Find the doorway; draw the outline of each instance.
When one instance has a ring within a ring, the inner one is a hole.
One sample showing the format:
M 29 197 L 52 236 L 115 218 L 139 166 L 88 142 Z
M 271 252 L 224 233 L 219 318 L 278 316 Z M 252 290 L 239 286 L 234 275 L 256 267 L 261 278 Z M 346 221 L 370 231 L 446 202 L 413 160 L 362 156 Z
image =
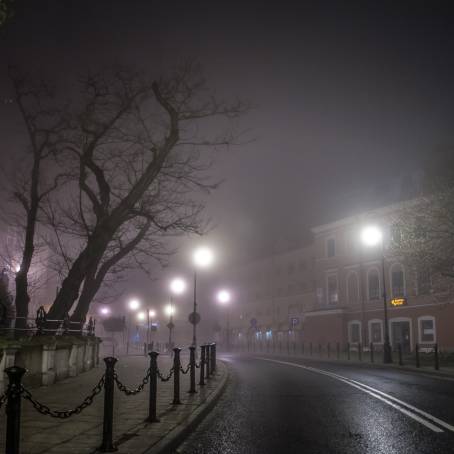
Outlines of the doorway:
M 411 351 L 410 334 L 410 321 L 392 321 L 391 324 L 392 330 L 391 328 L 392 334 L 392 343 L 393 349 L 397 349 L 398 344 L 400 343 L 402 347 L 402 351 L 407 353 Z

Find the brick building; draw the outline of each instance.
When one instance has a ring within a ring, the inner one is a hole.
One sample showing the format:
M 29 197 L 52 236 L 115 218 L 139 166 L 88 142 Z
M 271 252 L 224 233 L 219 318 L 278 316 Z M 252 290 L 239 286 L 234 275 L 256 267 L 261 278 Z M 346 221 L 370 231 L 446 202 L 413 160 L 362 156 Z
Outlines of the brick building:
M 239 291 L 238 303 L 232 318 L 232 336 L 237 343 L 254 342 L 311 342 L 315 344 L 338 343 L 361 344 L 367 348 L 372 342 L 377 350 L 382 348 L 384 337 L 384 311 L 383 288 L 385 283 L 389 334 L 391 345 L 401 344 L 404 350 L 413 351 L 416 344 L 432 344 L 437 342 L 443 350 L 454 350 L 454 334 L 451 328 L 454 318 L 454 291 L 450 280 L 430 274 L 426 269 L 421 269 L 392 254 L 391 243 L 400 234 L 393 221 L 398 217 L 402 205 L 396 204 L 312 228 L 313 242 L 307 247 L 273 256 L 244 266 L 231 275 L 231 280 Z M 366 246 L 361 240 L 361 232 L 369 225 L 378 226 L 383 235 L 382 245 Z

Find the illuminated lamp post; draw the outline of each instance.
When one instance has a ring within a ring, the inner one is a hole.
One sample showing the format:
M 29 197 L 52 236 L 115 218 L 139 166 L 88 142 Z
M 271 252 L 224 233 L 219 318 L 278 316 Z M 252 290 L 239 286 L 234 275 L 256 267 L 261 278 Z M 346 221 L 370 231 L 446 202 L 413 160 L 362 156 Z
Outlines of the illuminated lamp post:
M 197 313 L 197 268 L 205 268 L 209 267 L 212 263 L 214 258 L 213 253 L 210 248 L 204 247 L 200 247 L 194 251 L 193 257 L 194 269 L 194 280 L 193 289 L 194 293 L 193 308 L 193 312 L 190 314 L 189 319 L 190 322 L 193 326 L 193 333 L 192 346 L 194 346 L 197 353 L 197 336 L 196 325 L 200 322 L 201 318 L 199 313 Z
M 392 363 L 392 357 L 389 336 L 387 305 L 386 283 L 384 247 L 383 235 L 381 230 L 375 226 L 368 226 L 363 229 L 361 233 L 361 239 L 364 244 L 369 247 L 380 245 L 381 249 L 382 280 L 383 282 L 383 299 L 384 321 L 384 333 L 383 356 L 383 363 L 387 364 Z
M 173 301 L 173 295 L 180 295 L 185 291 L 186 287 L 186 282 L 180 278 L 176 278 L 171 281 L 169 288 L 171 293 L 170 298 L 170 304 L 166 308 L 166 312 L 169 317 L 169 321 L 168 325 L 169 331 L 169 351 L 172 347 L 172 330 L 174 329 L 173 316 L 175 312 Z
M 231 300 L 231 295 L 229 291 L 224 289 L 221 289 L 217 294 L 217 298 L 218 302 L 222 305 L 227 306 L 227 312 L 226 335 L 226 351 L 228 352 L 230 349 L 230 308 L 229 304 Z
M 129 313 L 127 331 L 127 338 L 126 353 L 128 356 L 129 352 L 130 339 L 131 321 L 131 313 L 137 311 L 141 305 L 139 300 L 135 299 L 131 299 L 128 303 L 128 307 L 130 311 Z

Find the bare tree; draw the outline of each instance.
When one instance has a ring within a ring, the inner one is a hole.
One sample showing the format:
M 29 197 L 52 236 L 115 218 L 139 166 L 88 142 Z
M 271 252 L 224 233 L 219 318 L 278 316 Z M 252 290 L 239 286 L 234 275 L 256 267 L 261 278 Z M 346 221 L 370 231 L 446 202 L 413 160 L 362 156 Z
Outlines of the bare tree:
M 66 125 L 65 117 L 62 112 L 52 107 L 54 100 L 54 93 L 51 87 L 42 82 L 33 83 L 14 69 L 10 69 L 10 74 L 14 92 L 14 100 L 22 118 L 28 140 L 25 149 L 20 152 L 14 154 L 15 168 L 12 178 L 4 178 L 8 182 L 7 191 L 14 202 L 10 214 L 9 221 L 13 224 L 15 232 L 19 235 L 18 242 L 21 247 L 12 270 L 16 272 L 15 284 L 16 288 L 15 300 L 17 321 L 16 327 L 20 328 L 25 326 L 30 298 L 30 285 L 29 276 L 32 263 L 40 260 L 37 250 L 37 240 L 36 235 L 39 212 L 44 200 L 60 185 L 60 175 L 54 172 L 51 163 L 57 154 L 58 145 Z
M 157 246 L 165 235 L 200 232 L 204 229 L 202 214 L 204 204 L 193 197 L 197 191 L 211 191 L 215 186 L 206 175 L 213 159 L 213 153 L 234 143 L 235 137 L 230 124 L 248 109 L 242 102 L 227 103 L 220 101 L 209 93 L 197 67 L 191 63 L 180 67 L 169 76 L 152 82 L 145 75 L 122 69 L 88 76 L 80 80 L 82 89 L 80 108 L 72 117 L 72 131 L 68 137 L 64 155 L 65 164 L 71 171 L 70 190 L 51 199 L 47 211 L 49 221 L 56 234 L 57 244 L 67 267 L 67 272 L 49 314 L 49 319 L 61 319 L 78 302 L 72 317 L 83 321 L 90 303 L 108 273 L 128 262 L 143 267 L 147 257 L 158 257 L 162 250 Z
M 454 278 L 454 186 L 453 155 L 451 153 L 433 161 L 427 169 L 420 196 L 406 204 L 396 217 L 395 224 L 398 232 L 393 245 L 394 253 L 403 257 L 410 264 L 415 267 L 420 275 L 429 273 L 448 278 Z

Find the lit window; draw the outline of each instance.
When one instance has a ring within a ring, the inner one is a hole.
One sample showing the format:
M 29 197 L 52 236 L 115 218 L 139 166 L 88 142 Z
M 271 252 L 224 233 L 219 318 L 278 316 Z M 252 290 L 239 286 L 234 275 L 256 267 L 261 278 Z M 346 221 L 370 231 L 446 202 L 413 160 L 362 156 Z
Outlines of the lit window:
M 369 300 L 374 300 L 379 299 L 380 295 L 380 288 L 379 275 L 377 270 L 371 270 L 368 274 L 368 292 Z

